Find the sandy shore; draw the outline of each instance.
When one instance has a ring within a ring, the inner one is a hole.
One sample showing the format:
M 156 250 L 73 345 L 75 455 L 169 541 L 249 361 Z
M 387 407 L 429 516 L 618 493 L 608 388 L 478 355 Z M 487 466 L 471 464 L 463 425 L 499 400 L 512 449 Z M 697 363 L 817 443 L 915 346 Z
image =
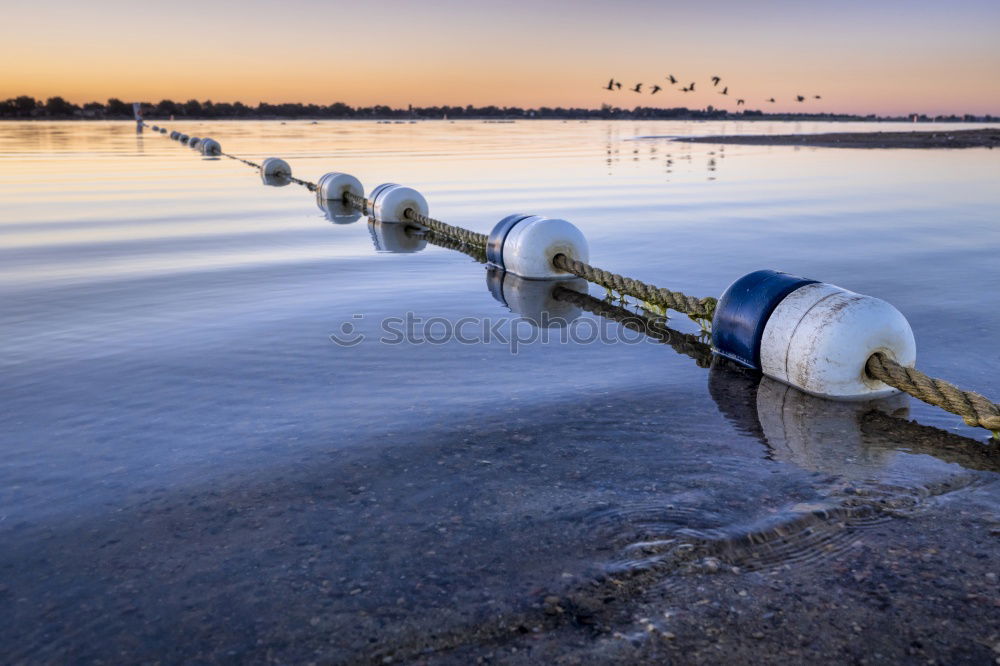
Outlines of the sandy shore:
M 675 140 L 688 142 L 757 145 L 784 145 L 853 148 L 967 148 L 1000 146 L 1000 129 L 996 128 L 969 130 L 950 130 L 944 128 L 934 131 L 894 132 L 856 132 L 813 134 L 764 135 L 726 135 L 679 138 Z

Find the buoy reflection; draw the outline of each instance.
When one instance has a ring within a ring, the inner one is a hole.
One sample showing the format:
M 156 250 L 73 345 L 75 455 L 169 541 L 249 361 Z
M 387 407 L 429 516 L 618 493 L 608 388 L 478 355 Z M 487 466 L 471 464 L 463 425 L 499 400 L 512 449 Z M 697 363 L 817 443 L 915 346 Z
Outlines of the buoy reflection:
M 552 280 L 533 280 L 520 277 L 495 266 L 488 266 L 486 274 L 487 286 L 492 296 L 512 312 L 524 318 L 534 325 L 545 328 L 557 328 L 564 327 L 581 315 L 581 308 L 569 301 L 557 297 L 557 289 L 567 289 L 583 294 L 587 294 L 588 282 L 579 278 Z

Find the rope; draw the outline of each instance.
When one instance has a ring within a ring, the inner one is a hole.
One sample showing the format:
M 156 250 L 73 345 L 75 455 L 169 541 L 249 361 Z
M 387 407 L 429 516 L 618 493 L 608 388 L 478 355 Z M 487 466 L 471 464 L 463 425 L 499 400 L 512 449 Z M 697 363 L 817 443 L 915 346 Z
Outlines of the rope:
M 262 167 L 260 164 L 244 159 L 233 155 L 222 152 L 219 152 L 222 156 L 238 161 L 246 165 L 258 170 Z
M 315 192 L 318 186 L 314 183 L 294 177 L 289 174 L 287 176 L 290 181 L 304 187 L 310 191 Z
M 556 299 L 571 303 L 591 313 L 614 321 L 630 329 L 644 334 L 670 346 L 679 353 L 695 360 L 698 366 L 704 368 L 710 367 L 713 355 L 710 345 L 703 342 L 695 335 L 678 332 L 666 326 L 658 319 L 645 316 L 562 286 L 557 286 L 553 291 L 553 295 Z
M 420 235 L 430 243 L 439 247 L 463 253 L 480 263 L 486 263 L 487 260 L 484 248 L 478 245 L 472 244 L 465 241 L 441 234 L 430 229 L 422 230 L 418 230 L 413 227 L 407 227 L 407 235 Z
M 344 203 L 354 208 L 365 215 L 369 215 L 371 210 L 367 198 L 346 191 L 343 196 Z
M 476 232 L 457 226 L 448 224 L 441 221 L 424 215 L 408 207 L 403 214 L 404 218 L 436 232 L 472 245 L 482 246 L 485 256 L 485 247 L 488 241 L 487 235 Z M 372 209 L 370 201 L 364 197 L 345 191 L 344 198 L 344 203 L 365 214 L 369 214 Z
M 903 366 L 881 353 L 876 353 L 869 358 L 866 365 L 866 371 L 868 375 L 927 403 L 963 417 L 966 424 L 1000 432 L 1000 406 L 978 393 L 963 390 L 946 381 L 931 377 L 916 369 Z
M 693 318 L 712 320 L 718 299 L 710 297 L 700 299 L 606 271 L 583 262 L 570 258 L 563 254 L 557 254 L 553 260 L 553 266 L 594 283 L 652 304 L 657 305 L 683 313 Z
M 409 208 L 404 211 L 404 217 L 408 220 L 416 222 L 437 232 L 472 244 L 482 246 L 485 253 L 485 247 L 488 241 L 487 235 L 476 232 L 460 227 L 447 224 L 441 221 L 426 216 Z
M 869 376 L 925 402 L 961 416 L 968 425 L 990 429 L 1000 439 L 1000 405 L 975 392 L 965 391 L 946 381 L 931 377 L 913 368 L 905 368 L 881 353 L 876 353 L 867 361 L 866 371 Z M 712 320 L 716 308 L 717 298 L 696 298 L 601 269 L 558 253 L 552 260 L 555 267 L 593 283 L 635 298 L 652 305 L 674 310 L 697 320 Z M 701 367 L 707 367 L 711 360 L 710 347 L 693 336 L 673 331 L 658 321 L 562 287 L 557 287 L 554 293 L 560 298 L 574 303 L 589 312 L 610 318 L 634 330 L 642 332 L 670 345 L 676 350 L 695 359 Z M 424 235 L 428 242 L 461 252 L 482 263 L 486 263 L 485 248 L 488 242 L 488 236 L 426 216 L 412 209 L 405 209 L 403 217 L 426 228 Z M 363 196 L 345 192 L 344 203 L 367 215 L 371 214 L 371 202 Z M 260 170 L 261 164 L 222 152 L 223 156 Z M 289 180 L 312 191 L 317 189 L 317 184 L 287 175 Z

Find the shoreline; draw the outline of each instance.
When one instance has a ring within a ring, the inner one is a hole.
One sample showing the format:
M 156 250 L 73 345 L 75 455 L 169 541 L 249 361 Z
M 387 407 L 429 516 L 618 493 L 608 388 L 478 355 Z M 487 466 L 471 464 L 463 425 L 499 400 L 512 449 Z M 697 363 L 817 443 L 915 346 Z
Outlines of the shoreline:
M 985 129 L 900 132 L 857 132 L 810 134 L 766 135 L 727 135 L 692 137 L 679 137 L 673 140 L 680 142 L 776 146 L 798 146 L 848 148 L 972 148 L 1000 146 L 1000 128 L 985 128 Z

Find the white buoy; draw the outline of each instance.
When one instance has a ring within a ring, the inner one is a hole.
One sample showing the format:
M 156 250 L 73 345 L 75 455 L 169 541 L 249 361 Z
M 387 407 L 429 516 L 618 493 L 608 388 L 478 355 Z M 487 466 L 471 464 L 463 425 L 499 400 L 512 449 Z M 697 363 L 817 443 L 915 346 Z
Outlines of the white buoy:
M 550 328 L 565 327 L 580 316 L 582 310 L 572 303 L 556 297 L 556 290 L 562 288 L 586 294 L 588 290 L 588 282 L 578 278 L 555 280 L 538 280 L 526 279 L 495 266 L 490 266 L 487 270 L 487 286 L 493 297 L 511 311 L 527 320 L 535 326 Z
M 423 196 L 415 190 L 409 187 L 388 183 L 378 187 L 372 194 L 371 200 L 372 204 L 372 217 L 382 223 L 397 223 L 406 221 L 405 210 L 410 209 L 425 216 L 429 214 L 428 204 Z
M 203 138 L 199 144 L 199 148 L 202 154 L 206 156 L 216 156 L 220 155 L 222 151 L 221 146 L 218 142 L 210 138 Z
M 865 365 L 873 354 L 880 352 L 903 366 L 912 367 L 917 359 L 913 332 L 905 318 L 897 309 L 882 300 L 848 291 L 838 287 L 766 269 L 749 274 L 733 283 L 719 301 L 713 321 L 713 347 L 716 352 L 777 380 L 817 396 L 842 399 L 875 398 L 896 393 L 895 389 L 867 375 Z
M 279 158 L 268 157 L 261 163 L 260 172 L 262 180 L 265 185 L 280 187 L 289 184 L 292 173 L 291 169 L 287 162 Z
M 340 172 L 331 172 L 321 176 L 317 182 L 316 196 L 318 205 L 327 215 L 328 219 L 335 222 L 341 223 L 331 217 L 353 218 L 349 221 L 357 220 L 359 214 L 357 210 L 344 201 L 344 195 L 348 193 L 364 198 L 364 190 L 362 184 L 356 177 Z
M 368 228 L 376 251 L 382 253 L 414 253 L 423 250 L 427 244 L 422 232 L 413 227 L 394 223 L 383 223 L 371 218 Z
M 589 246 L 581 231 L 566 220 L 516 214 L 504 218 L 491 231 L 486 249 L 488 262 L 522 277 L 537 279 L 565 278 L 568 274 L 553 266 L 553 258 L 558 254 L 564 254 L 569 258 L 585 262 L 589 261 Z

